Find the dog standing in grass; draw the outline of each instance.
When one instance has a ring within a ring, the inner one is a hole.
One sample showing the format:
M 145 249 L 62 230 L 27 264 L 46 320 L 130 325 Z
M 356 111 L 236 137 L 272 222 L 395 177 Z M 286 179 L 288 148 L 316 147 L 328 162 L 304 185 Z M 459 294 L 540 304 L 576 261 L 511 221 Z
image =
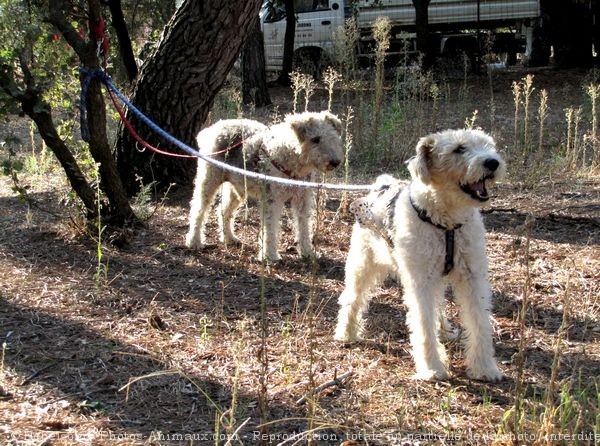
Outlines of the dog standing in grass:
M 416 368 L 415 379 L 439 380 L 448 378 L 447 356 L 439 337 L 445 329 L 443 316 L 444 290 L 451 284 L 460 311 L 465 349 L 465 360 L 468 376 L 477 380 L 500 381 L 503 376 L 495 361 L 490 317 L 491 297 L 485 248 L 485 228 L 478 208 L 489 199 L 487 187 L 505 173 L 505 163 L 496 151 L 493 139 L 481 130 L 448 130 L 424 137 L 417 143 L 416 156 L 407 163 L 413 180 L 406 186 L 388 175 L 379 177 L 369 195 L 352 203 L 351 209 L 357 217 L 353 230 L 346 266 L 345 289 L 339 299 L 340 307 L 335 335 L 336 340 L 353 341 L 360 339 L 363 329 L 362 315 L 367 309 L 370 290 L 391 274 L 399 278 L 403 286 L 412 353 Z
M 267 127 L 255 121 L 244 119 L 222 120 L 198 133 L 197 140 L 201 153 L 240 168 L 283 178 L 312 181 L 317 172 L 327 172 L 339 166 L 344 161 L 344 151 L 341 139 L 342 126 L 340 120 L 330 112 L 288 114 L 283 122 Z M 315 200 L 314 189 L 304 189 L 250 179 L 218 168 L 199 159 L 194 192 L 191 205 L 186 245 L 191 248 L 202 248 L 205 244 L 204 228 L 210 207 L 219 187 L 223 184 L 221 206 L 218 213 L 221 232 L 220 239 L 226 244 L 240 244 L 233 231 L 235 212 L 247 196 L 263 199 L 263 205 L 258 258 L 279 261 L 278 246 L 281 215 L 286 202 L 290 202 L 293 215 L 299 251 L 302 256 L 314 256 L 312 240 Z

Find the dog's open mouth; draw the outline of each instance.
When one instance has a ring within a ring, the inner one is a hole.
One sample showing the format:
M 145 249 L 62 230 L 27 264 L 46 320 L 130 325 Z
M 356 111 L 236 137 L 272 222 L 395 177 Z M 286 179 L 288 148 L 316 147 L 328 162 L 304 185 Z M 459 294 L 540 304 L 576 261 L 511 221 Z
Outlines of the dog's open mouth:
M 485 177 L 475 182 L 466 184 L 461 184 L 460 187 L 462 190 L 473 198 L 479 201 L 485 202 L 490 198 L 486 186 L 486 180 L 492 177 Z

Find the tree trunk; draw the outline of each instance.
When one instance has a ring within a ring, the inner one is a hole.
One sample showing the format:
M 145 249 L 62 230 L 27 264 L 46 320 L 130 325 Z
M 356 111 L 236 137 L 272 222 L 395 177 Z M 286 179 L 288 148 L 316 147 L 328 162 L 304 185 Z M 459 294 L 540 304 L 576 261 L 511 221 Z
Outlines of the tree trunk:
M 189 145 L 195 146 L 195 137 L 206 118 L 216 95 L 239 54 L 245 38 L 261 6 L 261 0 L 232 0 L 225 2 L 218 0 L 186 0 L 178 9 L 165 28 L 155 51 L 142 66 L 131 100 L 148 117 L 167 132 Z M 158 187 L 165 187 L 171 183 L 189 184 L 195 173 L 195 164 L 194 160 L 167 157 L 137 150 L 135 142 L 126 130 L 121 128 L 116 142 L 117 163 L 121 177 L 129 193 L 133 193 L 139 186 L 136 175 L 145 183 L 157 182 Z M 181 152 L 150 130 L 129 112 L 128 117 L 141 137 L 153 145 L 174 152 Z
M 260 18 L 256 16 L 253 26 L 242 51 L 242 99 L 244 104 L 253 104 L 257 107 L 263 107 L 271 104 L 267 86 L 265 64 L 264 44 L 263 35 L 260 26 Z
M 422 68 L 425 70 L 429 69 L 433 64 L 433 56 L 430 43 L 428 17 L 428 7 L 431 0 L 411 0 L 415 8 L 415 20 L 417 40 L 417 50 L 423 55 Z
M 284 0 L 286 15 L 286 29 L 284 37 L 284 48 L 282 66 L 282 70 L 278 78 L 278 83 L 285 85 L 291 85 L 291 80 L 290 76 L 293 69 L 294 55 L 294 44 L 295 38 L 296 20 L 294 4 L 294 0 Z
M 107 197 L 110 206 L 108 210 L 109 218 L 106 223 L 117 226 L 131 225 L 139 221 L 133 212 L 113 159 L 106 131 L 106 111 L 100 82 L 96 79 L 92 79 L 90 83 L 86 101 L 88 124 L 90 138 L 89 143 L 90 154 L 99 165 L 100 184 Z M 64 0 L 50 0 L 48 21 L 60 31 L 67 42 L 77 54 L 83 67 L 91 71 L 99 70 L 100 66 L 96 51 L 96 43 L 91 35 L 89 40 L 84 40 L 71 24 L 65 15 L 66 6 Z M 88 0 L 88 13 L 90 29 L 101 20 L 101 6 L 99 0 Z M 82 82 L 85 75 L 81 74 Z
M 108 3 L 112 19 L 112 25 L 115 30 L 119 44 L 119 51 L 128 76 L 129 81 L 132 82 L 137 78 L 138 70 L 133 51 L 131 42 L 122 9 L 121 0 L 109 0 Z

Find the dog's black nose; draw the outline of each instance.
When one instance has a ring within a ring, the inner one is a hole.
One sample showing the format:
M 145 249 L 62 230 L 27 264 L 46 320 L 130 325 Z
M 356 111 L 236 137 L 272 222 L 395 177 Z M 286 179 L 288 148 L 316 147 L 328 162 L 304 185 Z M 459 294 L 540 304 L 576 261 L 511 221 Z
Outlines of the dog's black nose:
M 499 163 L 500 164 L 498 160 L 493 158 L 489 158 L 485 160 L 483 164 L 484 167 L 491 171 L 495 171 L 499 167 Z
M 341 163 L 341 160 L 331 160 L 329 163 L 329 167 L 330 169 L 334 169 L 338 167 Z

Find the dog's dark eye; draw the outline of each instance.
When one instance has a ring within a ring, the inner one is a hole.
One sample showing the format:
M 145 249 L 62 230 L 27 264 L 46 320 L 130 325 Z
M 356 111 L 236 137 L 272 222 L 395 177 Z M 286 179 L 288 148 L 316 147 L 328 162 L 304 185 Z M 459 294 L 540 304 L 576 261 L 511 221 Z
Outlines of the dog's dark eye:
M 457 147 L 456 147 L 453 152 L 459 154 L 465 153 L 466 149 L 464 146 L 461 145 Z
M 311 142 L 315 144 L 319 144 L 320 140 L 320 137 L 318 136 L 311 138 Z

